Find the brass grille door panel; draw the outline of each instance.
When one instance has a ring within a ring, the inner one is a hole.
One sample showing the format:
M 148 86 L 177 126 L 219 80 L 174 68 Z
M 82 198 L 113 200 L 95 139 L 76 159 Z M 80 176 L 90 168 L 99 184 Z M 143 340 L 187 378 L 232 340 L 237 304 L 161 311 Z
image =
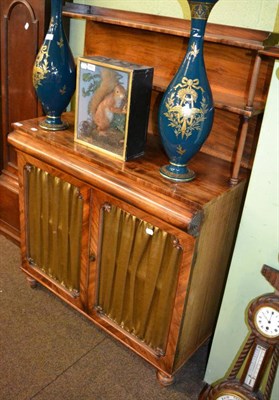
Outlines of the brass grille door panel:
M 106 317 L 130 334 L 134 336 L 160 356 L 164 355 L 167 344 L 177 284 L 180 262 L 181 264 L 182 251 L 181 247 L 174 245 L 178 242 L 174 236 L 125 211 L 118 207 L 111 205 L 103 208 L 101 222 L 101 243 L 99 267 L 99 284 L 97 296 L 97 309 Z
M 65 181 L 58 177 L 34 166 L 28 166 L 25 168 L 26 198 L 27 228 L 27 256 L 30 264 L 35 268 L 37 268 L 55 282 L 73 294 L 78 295 L 80 290 L 81 250 L 81 238 L 83 215 L 83 200 L 80 194 L 79 188 L 70 183 Z

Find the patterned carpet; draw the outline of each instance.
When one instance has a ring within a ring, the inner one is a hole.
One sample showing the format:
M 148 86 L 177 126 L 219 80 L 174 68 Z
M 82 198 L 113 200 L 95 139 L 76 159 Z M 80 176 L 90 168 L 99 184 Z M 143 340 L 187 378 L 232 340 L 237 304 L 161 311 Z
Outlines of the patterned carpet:
M 157 381 L 155 369 L 145 361 L 102 331 L 81 315 L 41 286 L 31 290 L 20 268 L 20 252 L 18 247 L 0 235 L 0 395 L 0 400 L 129 400 L 164 400 L 197 399 L 202 388 L 208 348 L 204 345 L 177 374 L 175 384 L 169 387 L 161 387 Z

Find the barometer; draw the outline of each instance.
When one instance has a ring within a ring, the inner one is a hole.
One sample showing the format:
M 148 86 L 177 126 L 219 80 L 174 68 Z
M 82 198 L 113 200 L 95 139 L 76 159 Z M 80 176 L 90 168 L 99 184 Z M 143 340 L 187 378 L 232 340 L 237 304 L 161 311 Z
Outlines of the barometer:
M 262 273 L 275 289 L 275 293 L 265 294 L 253 300 L 248 308 L 248 321 L 250 329 L 250 334 L 227 378 L 215 385 L 206 387 L 201 393 L 199 399 L 204 400 L 269 400 L 271 394 L 279 359 L 279 272 L 271 267 L 264 265 L 262 269 Z

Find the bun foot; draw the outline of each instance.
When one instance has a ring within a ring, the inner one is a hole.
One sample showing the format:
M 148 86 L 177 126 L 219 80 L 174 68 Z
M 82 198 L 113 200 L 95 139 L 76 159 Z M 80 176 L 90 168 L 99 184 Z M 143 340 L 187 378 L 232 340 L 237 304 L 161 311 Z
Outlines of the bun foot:
M 27 277 L 27 281 L 32 289 L 37 287 L 37 281 L 34 279 L 28 276 Z
M 172 376 L 167 375 L 164 373 L 158 370 L 157 373 L 157 378 L 159 382 L 162 386 L 169 386 L 173 384 L 174 382 L 174 377 Z

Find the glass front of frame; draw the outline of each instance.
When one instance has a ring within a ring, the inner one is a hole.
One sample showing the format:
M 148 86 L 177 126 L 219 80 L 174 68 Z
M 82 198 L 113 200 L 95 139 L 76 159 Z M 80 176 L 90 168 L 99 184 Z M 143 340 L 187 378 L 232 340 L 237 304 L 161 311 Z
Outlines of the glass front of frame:
M 129 112 L 131 71 L 114 65 L 110 65 L 88 59 L 81 59 L 78 60 L 77 79 L 77 86 L 75 140 L 78 142 L 95 150 L 115 157 L 124 160 L 126 147 L 128 124 Z

